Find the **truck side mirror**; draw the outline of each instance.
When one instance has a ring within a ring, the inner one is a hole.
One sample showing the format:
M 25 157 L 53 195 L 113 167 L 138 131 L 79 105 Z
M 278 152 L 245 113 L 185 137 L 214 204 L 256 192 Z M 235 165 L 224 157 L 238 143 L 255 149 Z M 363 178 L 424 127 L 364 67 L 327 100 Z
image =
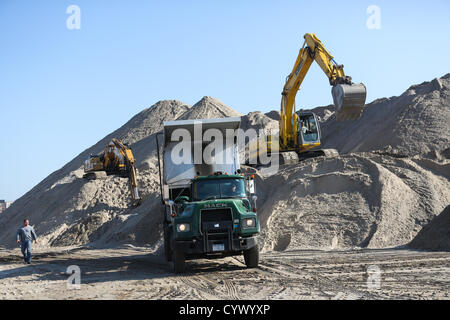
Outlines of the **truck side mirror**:
M 253 211 L 256 212 L 257 210 L 257 197 L 254 193 L 254 195 L 252 195 L 253 205 Z
M 169 206 L 169 210 L 167 219 L 171 219 L 172 216 L 172 219 L 175 215 L 174 211 L 174 207 L 173 207 L 175 203 L 173 200 L 168 200 L 167 203 Z
M 255 189 L 254 176 L 252 175 L 248 181 L 248 189 L 250 194 L 254 194 L 256 193 Z

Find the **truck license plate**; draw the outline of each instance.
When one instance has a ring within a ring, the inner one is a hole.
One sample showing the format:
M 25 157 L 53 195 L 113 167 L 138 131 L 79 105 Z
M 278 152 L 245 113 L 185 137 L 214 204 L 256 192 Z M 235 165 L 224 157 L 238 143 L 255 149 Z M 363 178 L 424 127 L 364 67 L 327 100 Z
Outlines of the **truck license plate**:
M 213 244 L 212 246 L 212 250 L 215 251 L 224 251 L 224 244 Z

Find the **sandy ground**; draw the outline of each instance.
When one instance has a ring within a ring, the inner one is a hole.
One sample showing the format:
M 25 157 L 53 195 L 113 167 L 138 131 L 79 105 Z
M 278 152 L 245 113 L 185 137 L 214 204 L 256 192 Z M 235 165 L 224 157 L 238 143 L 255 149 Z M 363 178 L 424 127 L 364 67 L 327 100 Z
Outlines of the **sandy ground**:
M 320 251 L 300 250 L 261 253 L 259 269 L 246 269 L 241 256 L 215 260 L 194 260 L 188 262 L 187 273 L 180 276 L 170 273 L 170 266 L 160 255 L 154 255 L 148 248 L 125 246 L 120 248 L 100 250 L 79 247 L 65 248 L 37 249 L 31 265 L 23 264 L 18 250 L 0 250 L 0 299 L 193 299 L 198 300 L 219 299 L 249 299 L 253 300 L 268 299 L 450 299 L 450 252 L 427 252 L 393 249 L 371 249 L 344 251 Z M 78 265 L 81 271 L 80 289 L 67 286 L 67 268 L 72 265 Z

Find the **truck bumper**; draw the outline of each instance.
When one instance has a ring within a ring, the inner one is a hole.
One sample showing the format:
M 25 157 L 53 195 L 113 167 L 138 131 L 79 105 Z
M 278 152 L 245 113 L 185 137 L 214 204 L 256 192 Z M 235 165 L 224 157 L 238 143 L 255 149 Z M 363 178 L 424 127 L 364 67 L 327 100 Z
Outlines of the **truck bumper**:
M 188 240 L 178 240 L 174 241 L 173 249 L 179 250 L 185 253 L 187 259 L 191 258 L 206 257 L 212 257 L 216 256 L 219 257 L 235 255 L 240 255 L 245 250 L 252 248 L 258 244 L 258 240 L 256 236 L 250 237 L 241 237 L 230 239 L 214 240 L 210 239 L 207 241 L 205 237 L 200 239 Z

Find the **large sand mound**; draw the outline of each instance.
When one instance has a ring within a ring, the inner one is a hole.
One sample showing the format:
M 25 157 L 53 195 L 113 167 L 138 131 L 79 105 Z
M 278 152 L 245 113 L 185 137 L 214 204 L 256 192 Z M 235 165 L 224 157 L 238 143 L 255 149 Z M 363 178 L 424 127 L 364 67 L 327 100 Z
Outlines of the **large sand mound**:
M 438 251 L 450 251 L 450 204 L 446 208 L 418 233 L 416 237 L 408 245 L 409 247 L 418 249 Z
M 204 97 L 192 107 L 175 100 L 161 101 L 136 115 L 120 128 L 107 136 L 90 148 L 84 151 L 61 169 L 53 173 L 18 200 L 0 218 L 0 245 L 14 246 L 14 233 L 25 217 L 29 217 L 41 237 L 41 245 L 70 245 L 94 242 L 100 246 L 107 246 L 119 242 L 130 242 L 142 244 L 154 244 L 160 239 L 158 224 L 161 220 L 160 209 L 155 134 L 162 129 L 162 121 L 211 117 L 216 118 L 242 115 L 213 98 Z M 131 209 L 131 201 L 128 194 L 127 179 L 114 176 L 92 181 L 88 181 L 82 178 L 83 173 L 82 164 L 89 154 L 96 154 L 102 151 L 112 137 L 118 137 L 130 145 L 137 160 L 138 178 L 143 204 L 135 209 Z
M 217 118 L 232 117 L 237 116 L 241 116 L 242 114 L 232 109 L 217 99 L 207 96 L 205 96 L 191 108 L 186 112 L 178 118 L 179 120 L 194 119 Z
M 450 73 L 442 78 L 412 86 L 400 96 L 388 98 L 379 99 L 367 105 L 360 120 L 352 122 L 336 122 L 332 107 L 316 109 L 316 113 L 323 114 L 324 121 L 321 126 L 325 143 L 324 148 L 335 148 L 341 153 L 383 150 L 392 153 L 411 156 L 450 148 L 450 128 L 449 124 L 450 116 Z
M 401 96 L 377 100 L 368 105 L 361 120 L 351 123 L 337 123 L 334 119 L 334 110 L 329 107 L 315 108 L 316 112 L 321 116 L 325 147 L 337 148 L 342 156 L 329 159 L 319 158 L 307 160 L 299 165 L 282 167 L 278 173 L 260 180 L 258 184 L 260 215 L 263 223 L 262 238 L 266 250 L 283 250 L 294 248 L 386 247 L 407 244 L 426 225 L 450 203 L 449 119 L 449 74 L 443 78 L 412 87 Z M 62 168 L 54 172 L 19 199 L 0 216 L 0 245 L 14 247 L 14 233 L 25 217 L 29 217 L 41 237 L 41 245 L 62 245 L 91 244 L 97 246 L 111 246 L 122 242 L 157 247 L 161 245 L 161 219 L 155 138 L 164 120 L 239 116 L 240 114 L 213 97 L 204 97 L 192 107 L 175 100 L 161 101 L 138 114 L 120 128 L 83 152 Z M 87 181 L 82 178 L 82 164 L 89 154 L 98 154 L 112 137 L 121 138 L 130 145 L 137 159 L 140 189 L 144 202 L 137 208 L 132 210 L 125 178 L 110 176 L 103 180 Z M 279 114 L 274 111 L 269 113 L 252 112 L 242 118 L 242 128 L 275 129 Z
M 449 161 L 426 160 L 418 158 L 400 158 L 370 153 L 354 153 L 333 158 L 307 160 L 298 165 L 291 165 L 283 168 L 276 174 L 265 179 L 262 190 L 265 201 L 259 204 L 263 227 L 264 248 L 279 250 L 305 248 L 340 248 L 363 247 L 377 248 L 398 246 L 409 242 L 423 226 L 442 210 L 450 201 L 449 174 L 441 175 L 450 168 Z

